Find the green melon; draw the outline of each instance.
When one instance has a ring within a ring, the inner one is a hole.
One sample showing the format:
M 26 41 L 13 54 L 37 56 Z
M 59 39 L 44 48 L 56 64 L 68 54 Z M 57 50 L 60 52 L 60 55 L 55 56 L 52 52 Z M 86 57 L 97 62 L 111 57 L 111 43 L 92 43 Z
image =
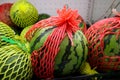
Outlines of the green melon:
M 27 32 L 32 26 L 31 24 L 30 26 L 26 27 L 21 31 L 20 36 L 20 37 L 26 41 L 26 40 L 25 36 Z
M 74 35 L 73 33 L 73 38 L 74 46 L 71 46 L 71 42 L 68 37 L 67 35 L 63 40 L 60 45 L 60 49 L 55 59 L 54 71 L 54 75 L 57 76 L 62 76 L 71 74 L 76 72 L 80 70 L 79 69 L 82 63 L 85 62 L 85 61 L 87 57 L 88 48 L 87 47 L 87 41 L 85 37 L 81 31 L 79 29 Z M 31 52 L 35 50 L 37 50 L 42 47 L 44 43 L 48 37 L 48 35 L 49 35 L 53 32 L 56 27 L 52 26 L 51 27 L 47 27 L 42 29 L 37 29 L 37 30 L 34 34 L 34 35 L 31 40 L 30 42 Z
M 12 28 L 10 27 L 6 24 L 2 22 L 0 22 L 0 47 L 5 46 L 3 45 L 7 45 L 10 44 L 4 41 L 2 41 L 1 37 L 4 36 L 11 38 L 12 38 L 16 35 L 15 34 L 14 30 L 10 29 Z
M 25 51 L 22 49 L 17 45 L 8 45 L 10 46 L 5 46 L 0 48 L 0 80 L 31 80 L 33 72 L 32 71 L 32 67 L 30 59 L 30 54 L 26 51 Z
M 51 16 L 49 14 L 45 13 L 41 13 L 40 15 L 39 13 L 38 21 L 49 18 Z
M 34 8 L 36 7 L 32 5 L 34 4 L 32 4 L 26 0 L 19 0 L 13 4 L 10 10 L 10 16 L 12 21 L 19 27 L 23 28 L 31 25 L 37 22 L 38 18 L 38 12 L 36 8 Z

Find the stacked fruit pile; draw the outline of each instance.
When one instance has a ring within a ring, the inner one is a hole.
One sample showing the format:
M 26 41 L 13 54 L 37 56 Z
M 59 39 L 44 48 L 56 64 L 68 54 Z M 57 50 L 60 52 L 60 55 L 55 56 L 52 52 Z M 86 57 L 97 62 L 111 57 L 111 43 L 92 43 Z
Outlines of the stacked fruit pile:
M 0 5 L 0 79 L 11 80 L 11 79 L 16 80 L 20 79 L 21 80 L 28 80 L 32 79 L 34 73 L 38 79 L 52 79 L 56 77 L 61 77 L 73 75 L 77 73 L 79 73 L 79 75 L 83 74 L 90 75 L 99 73 L 95 70 L 102 71 L 111 71 L 120 70 L 120 59 L 119 54 L 120 50 L 119 47 L 120 47 L 119 43 L 120 39 L 119 35 L 120 19 L 119 17 L 107 18 L 109 19 L 102 20 L 94 24 L 88 29 L 86 27 L 86 23 L 77 11 L 78 10 L 73 10 L 64 6 L 63 9 L 57 11 L 58 15 L 59 16 L 51 16 L 48 14 L 43 13 L 39 14 L 35 6 L 26 0 L 19 0 L 14 3 L 5 3 Z

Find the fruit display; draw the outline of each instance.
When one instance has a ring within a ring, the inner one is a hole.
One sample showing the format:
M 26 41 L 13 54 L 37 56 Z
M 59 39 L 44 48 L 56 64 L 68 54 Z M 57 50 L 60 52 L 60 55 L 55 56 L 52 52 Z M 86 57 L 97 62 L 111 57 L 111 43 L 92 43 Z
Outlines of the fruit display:
M 112 18 L 108 18 L 101 20 L 100 20 L 92 25 L 86 32 L 85 34 L 88 41 L 88 46 L 89 50 L 88 55 L 88 61 L 89 61 L 91 66 L 93 67 L 91 68 L 96 67 L 98 68 L 96 69 L 102 72 L 114 71 L 119 70 L 120 70 L 120 17 L 110 17 Z
M 13 5 L 10 10 L 10 15 L 11 19 L 18 27 L 23 28 L 27 27 L 28 26 L 32 25 L 38 21 L 38 12 L 36 8 L 29 2 L 26 0 L 20 0 L 16 1 Z
M 78 10 L 74 10 L 66 5 L 61 9 L 57 9 L 57 16 L 53 16 L 49 15 L 49 13 L 42 12 L 42 9 L 40 13 L 39 13 L 36 7 L 28 0 L 18 0 L 13 3 L 5 3 L 0 5 L 0 80 L 53 80 L 59 78 L 58 80 L 77 80 L 70 77 L 79 76 L 79 80 L 83 79 L 84 80 L 98 80 L 104 77 L 102 76 L 104 75 L 100 75 L 100 73 L 112 72 L 120 70 L 120 34 L 120 13 L 118 12 L 117 12 L 114 8 L 113 13 L 117 15 L 112 17 L 100 20 L 94 23 L 88 28 L 86 23 L 82 16 L 78 13 Z M 62 79 L 66 77 L 69 77 L 71 78 Z M 87 78 L 85 77 L 89 77 L 89 79 Z

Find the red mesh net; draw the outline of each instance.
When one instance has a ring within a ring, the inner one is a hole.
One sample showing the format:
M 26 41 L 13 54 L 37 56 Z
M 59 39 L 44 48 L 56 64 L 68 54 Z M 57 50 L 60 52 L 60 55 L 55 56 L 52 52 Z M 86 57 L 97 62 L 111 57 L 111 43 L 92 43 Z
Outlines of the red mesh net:
M 82 32 L 85 33 L 87 31 L 87 27 L 85 22 L 83 18 L 79 15 L 77 19 L 82 21 L 80 22 L 79 27 L 80 27 Z M 83 25 L 80 25 L 81 24 Z
M 119 34 L 120 36 L 120 18 L 118 17 L 112 17 L 114 18 L 110 18 L 99 21 L 94 24 L 89 28 L 85 34 L 86 37 L 88 41 L 89 47 L 88 60 L 90 63 L 92 67 L 97 67 L 97 69 L 102 71 L 115 70 L 120 70 L 120 56 L 116 55 L 115 56 L 111 56 L 105 55 L 104 50 L 105 45 L 108 45 L 104 43 L 105 36 L 112 34 L 116 35 L 116 39 L 117 41 Z M 113 31 L 116 29 L 118 31 Z
M 46 41 L 45 41 L 43 46 L 38 50 L 34 50 L 32 54 L 31 59 L 35 74 L 39 77 L 42 78 L 52 78 L 54 77 L 53 73 L 54 75 L 54 63 L 55 63 L 54 61 L 57 54 L 60 48 L 59 46 L 64 37 L 67 35 L 71 41 L 72 46 L 73 45 L 72 36 L 73 38 L 72 34 L 78 30 L 79 30 L 78 24 L 80 23 L 80 20 L 77 20 L 77 18 L 79 15 L 77 12 L 77 10 L 73 10 L 69 8 L 64 7 L 62 10 L 59 10 L 57 11 L 58 15 L 57 17 L 51 17 L 47 19 L 41 21 L 37 23 L 27 32 L 26 37 L 28 41 L 30 41 L 32 37 L 33 37 L 35 32 L 38 28 L 42 28 L 50 26 L 56 26 L 56 27 L 53 31 L 48 37 Z

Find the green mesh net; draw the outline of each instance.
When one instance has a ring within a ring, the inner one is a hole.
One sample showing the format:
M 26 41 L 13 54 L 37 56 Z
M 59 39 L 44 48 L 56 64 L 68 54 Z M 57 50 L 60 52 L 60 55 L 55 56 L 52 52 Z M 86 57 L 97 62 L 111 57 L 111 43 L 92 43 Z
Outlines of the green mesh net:
M 30 80 L 32 77 L 32 68 L 30 59 L 30 55 L 27 53 L 26 53 L 22 50 L 16 45 L 8 45 L 10 46 L 5 46 L 1 48 L 0 49 L 0 79 L 3 80 Z
M 12 38 L 15 36 L 15 33 L 9 26 L 2 22 L 0 22 L 0 47 L 5 46 L 3 45 L 8 45 L 10 44 L 6 42 L 1 40 L 1 36 L 4 36 Z

